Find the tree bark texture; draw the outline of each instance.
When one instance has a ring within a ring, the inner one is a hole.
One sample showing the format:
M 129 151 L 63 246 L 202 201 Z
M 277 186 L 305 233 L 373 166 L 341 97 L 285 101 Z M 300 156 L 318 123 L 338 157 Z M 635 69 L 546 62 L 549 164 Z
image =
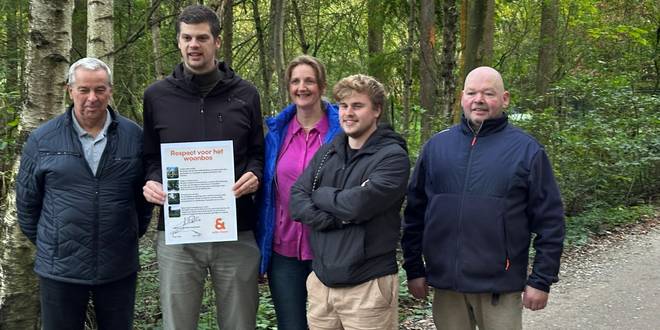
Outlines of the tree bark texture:
M 425 110 L 421 117 L 421 140 L 425 141 L 431 136 L 434 125 L 433 126 L 437 113 L 436 105 L 437 91 L 437 84 L 435 78 L 437 74 L 435 59 L 435 41 L 436 43 L 435 33 L 436 29 L 435 0 L 421 0 L 420 21 L 420 46 L 421 50 L 420 57 L 420 105 Z
M 154 8 L 152 16 L 149 18 L 147 23 L 150 27 L 151 33 L 152 45 L 154 68 L 155 78 L 159 80 L 163 79 L 165 75 L 163 69 L 162 53 L 160 44 L 161 40 L 160 27 L 160 0 L 150 0 L 150 6 Z
M 557 29 L 559 10 L 558 0 L 542 0 L 541 15 L 541 20 L 539 46 L 539 55 L 537 65 L 536 86 L 536 93 L 544 98 L 544 107 L 549 105 L 544 95 L 547 93 L 549 86 L 553 79 L 553 74 L 555 70 L 556 60 L 557 38 Z
M 233 58 L 233 54 L 232 50 L 233 44 L 233 8 L 234 0 L 222 0 L 222 13 L 221 17 L 222 31 L 222 45 L 223 61 L 230 67 L 232 66 Z
M 472 70 L 477 67 L 484 65 L 491 65 L 493 54 L 494 22 L 494 0 L 487 0 L 483 1 L 477 0 L 469 0 L 467 10 L 466 43 L 464 52 L 465 56 L 464 68 L 463 72 L 462 79 Z
M 270 91 L 272 72 L 272 62 L 268 56 L 268 50 L 266 44 L 266 39 L 259 11 L 259 0 L 253 0 L 252 3 L 253 15 L 259 52 L 260 64 L 263 83 L 263 87 L 261 91 L 262 101 L 262 113 L 265 115 L 273 115 L 272 99 Z
M 455 103 L 456 83 L 456 77 L 454 73 L 457 64 L 456 61 L 457 35 L 458 19 L 456 4 L 456 0 L 443 0 L 443 35 L 441 76 L 443 81 L 442 86 L 443 87 L 441 99 L 442 105 L 441 111 L 443 120 L 449 120 Z
M 383 38 L 384 14 L 384 5 L 383 0 L 368 0 L 367 4 L 368 20 L 367 24 L 368 72 L 372 76 L 386 86 L 387 81 L 384 68 Z M 387 101 L 384 103 L 380 119 L 381 122 L 391 122 L 390 111 Z
M 88 0 L 87 5 L 87 56 L 98 58 L 103 61 L 112 69 L 113 67 L 114 34 L 113 25 L 113 0 Z
M 71 48 L 71 27 L 74 0 L 31 0 L 30 5 L 30 24 L 27 57 L 26 83 L 29 87 L 22 113 L 22 121 L 19 127 L 19 141 L 22 143 L 30 132 L 45 121 L 63 112 L 65 77 L 69 63 L 69 52 Z M 0 225 L 0 306 L 0 329 L 39 329 L 39 310 L 38 285 L 33 270 L 34 246 L 24 236 L 17 225 L 15 199 L 15 190 L 11 189 L 4 204 L 2 218 Z M 20 157 L 18 157 L 13 167 L 13 173 L 17 172 Z
M 408 20 L 407 41 L 404 49 L 405 63 L 404 91 L 403 96 L 403 109 L 402 132 L 405 138 L 408 138 L 410 133 L 410 121 L 412 96 L 413 74 L 413 51 L 415 27 L 415 13 L 417 0 L 408 0 L 409 10 Z
M 298 4 L 298 0 L 292 0 L 291 3 L 295 20 L 296 25 L 296 29 L 298 33 L 299 43 L 303 54 L 308 54 L 310 46 L 306 38 L 303 25 L 301 12 Z
M 277 92 L 276 107 L 280 108 L 287 104 L 287 83 L 285 80 L 285 67 L 284 44 L 284 32 L 285 20 L 286 0 L 271 0 L 271 45 L 272 57 L 274 61 L 274 66 L 278 81 L 277 86 Z

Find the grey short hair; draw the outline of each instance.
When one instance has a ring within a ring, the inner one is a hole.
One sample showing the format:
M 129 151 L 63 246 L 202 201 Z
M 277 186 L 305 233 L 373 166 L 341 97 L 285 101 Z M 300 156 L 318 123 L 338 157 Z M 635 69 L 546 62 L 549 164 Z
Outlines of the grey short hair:
M 68 86 L 72 86 L 75 82 L 75 73 L 77 69 L 81 67 L 86 70 L 95 71 L 101 69 L 106 71 L 108 78 L 108 82 L 109 86 L 112 86 L 112 76 L 111 69 L 102 61 L 96 58 L 88 57 L 79 60 L 72 64 L 68 70 L 67 83 Z

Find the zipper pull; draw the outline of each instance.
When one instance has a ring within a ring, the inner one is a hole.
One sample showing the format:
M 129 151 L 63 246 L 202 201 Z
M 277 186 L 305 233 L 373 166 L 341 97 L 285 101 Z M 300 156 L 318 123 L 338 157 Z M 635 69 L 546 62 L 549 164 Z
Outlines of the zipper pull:
M 505 271 L 508 271 L 510 267 L 510 260 L 508 257 L 506 258 Z
M 477 140 L 477 136 L 475 135 L 472 140 L 471 145 L 472 146 L 474 146 L 476 144 Z

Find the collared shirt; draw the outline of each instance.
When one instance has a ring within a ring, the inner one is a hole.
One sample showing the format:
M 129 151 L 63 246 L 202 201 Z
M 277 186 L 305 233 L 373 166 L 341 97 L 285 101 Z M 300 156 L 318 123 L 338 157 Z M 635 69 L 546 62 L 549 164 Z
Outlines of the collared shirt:
M 281 255 L 289 257 L 295 257 L 301 260 L 310 260 L 313 256 L 309 242 L 309 235 L 308 228 L 300 223 L 292 220 L 289 211 L 290 192 L 291 188 L 322 144 L 323 140 L 329 129 L 328 117 L 324 115 L 315 126 L 306 133 L 294 116 L 290 122 L 280 150 L 276 168 L 276 199 L 275 203 L 276 211 L 276 221 L 273 246 L 273 251 Z
M 103 128 L 96 137 L 94 137 L 82 128 L 76 118 L 75 114 L 75 110 L 72 110 L 72 116 L 75 130 L 82 145 L 84 153 L 84 156 L 88 164 L 94 175 L 96 174 L 99 163 L 107 142 L 107 138 L 106 137 L 108 128 L 112 122 L 112 118 L 109 111 L 106 108 L 106 119 Z

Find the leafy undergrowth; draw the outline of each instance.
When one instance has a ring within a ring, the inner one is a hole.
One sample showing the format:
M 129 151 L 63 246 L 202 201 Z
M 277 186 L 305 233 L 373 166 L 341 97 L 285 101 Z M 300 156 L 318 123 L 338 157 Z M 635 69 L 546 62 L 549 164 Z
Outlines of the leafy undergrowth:
M 586 244 L 602 235 L 607 235 L 617 231 L 624 230 L 627 226 L 650 221 L 658 221 L 658 206 L 643 205 L 630 207 L 619 207 L 593 210 L 578 216 L 566 218 L 566 248 L 570 250 Z M 162 316 L 160 310 L 158 292 L 158 272 L 155 251 L 155 234 L 151 233 L 141 240 L 140 255 L 142 269 L 139 274 L 136 298 L 135 317 L 134 329 L 162 329 Z M 399 319 L 401 328 L 410 330 L 432 328 L 431 321 L 431 299 L 423 300 L 415 299 L 408 293 L 405 273 L 401 267 L 399 273 Z M 259 283 L 260 303 L 257 318 L 257 329 L 276 329 L 276 319 L 267 284 Z M 198 329 L 217 329 L 214 294 L 208 279 L 206 285 Z M 401 265 L 401 257 L 399 253 L 398 260 Z

